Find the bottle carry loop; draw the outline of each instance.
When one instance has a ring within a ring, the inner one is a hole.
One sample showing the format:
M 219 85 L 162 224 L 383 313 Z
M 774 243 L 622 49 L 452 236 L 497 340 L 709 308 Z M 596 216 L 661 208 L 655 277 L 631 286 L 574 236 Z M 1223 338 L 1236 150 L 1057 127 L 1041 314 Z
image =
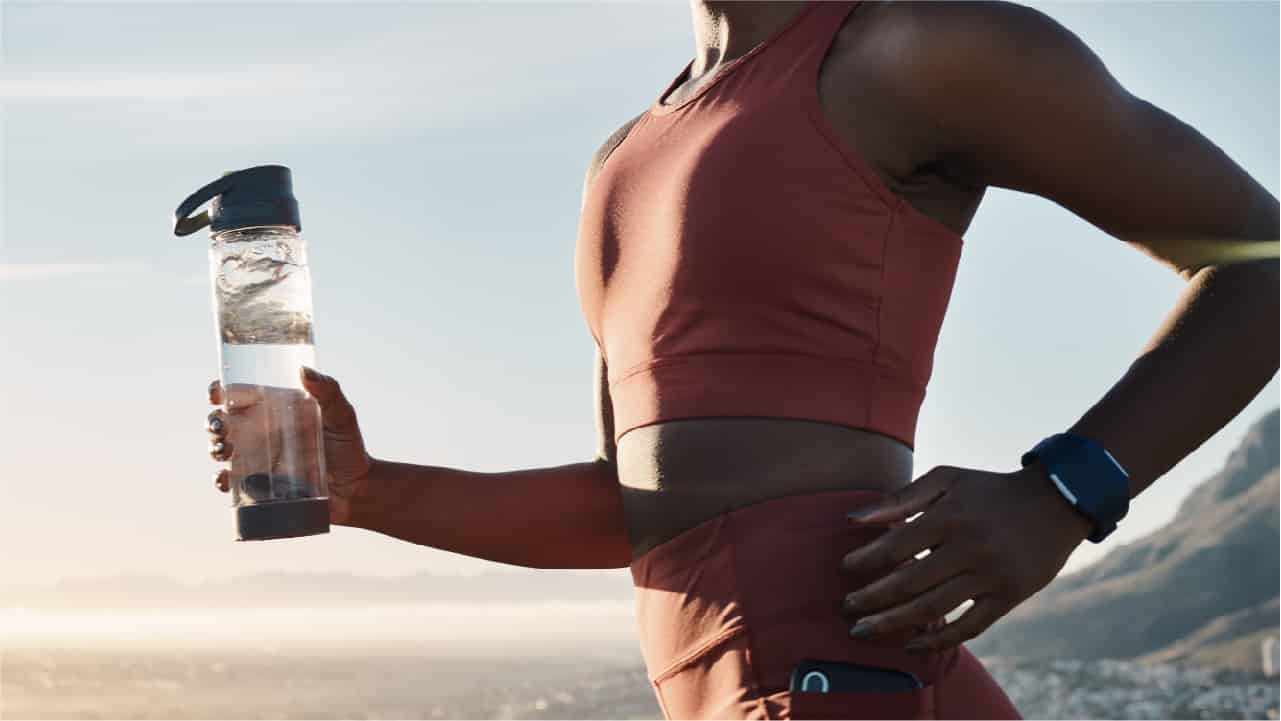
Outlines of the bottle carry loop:
M 222 177 L 207 184 L 186 198 L 174 212 L 173 231 L 177 236 L 186 236 L 208 225 L 214 233 L 235 229 L 258 226 L 289 225 L 301 232 L 299 207 L 293 194 L 291 172 L 288 167 L 277 165 L 264 165 L 225 173 Z M 210 209 L 193 216 L 198 207 L 210 202 Z

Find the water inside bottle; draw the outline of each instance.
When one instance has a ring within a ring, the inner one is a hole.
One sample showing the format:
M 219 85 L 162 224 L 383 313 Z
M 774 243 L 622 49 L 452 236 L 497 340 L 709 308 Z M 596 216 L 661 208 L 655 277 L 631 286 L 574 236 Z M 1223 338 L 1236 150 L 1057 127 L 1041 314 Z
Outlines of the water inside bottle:
M 288 230 L 271 228 L 252 228 L 221 234 L 212 251 L 214 260 L 211 264 L 220 338 L 224 344 L 247 345 L 268 344 L 309 345 L 313 343 L 310 282 L 301 239 Z
M 223 343 L 221 347 L 222 379 L 225 384 L 249 384 L 282 388 L 302 388 L 299 373 L 302 365 L 315 367 L 315 350 L 312 344 L 281 344 L 259 343 L 245 344 Z

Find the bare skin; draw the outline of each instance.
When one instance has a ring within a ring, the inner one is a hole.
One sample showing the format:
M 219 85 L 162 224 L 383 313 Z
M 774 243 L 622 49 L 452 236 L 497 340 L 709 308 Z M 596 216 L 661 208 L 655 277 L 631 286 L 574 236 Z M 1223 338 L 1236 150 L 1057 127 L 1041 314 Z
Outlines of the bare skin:
M 1128 372 L 1067 430 L 1095 438 L 1128 468 L 1136 496 L 1235 416 L 1275 374 L 1278 366 L 1278 280 L 1275 260 L 1226 266 L 1186 263 L 1173 250 L 1182 239 L 1275 240 L 1278 236 L 1278 202 L 1206 138 L 1169 115 L 1125 91 L 1076 37 L 1037 11 L 1006 3 L 866 2 L 851 15 L 822 66 L 818 91 L 829 121 L 896 194 L 921 212 L 961 234 L 967 228 L 987 187 L 1009 188 L 1050 198 L 1112 235 L 1140 249 L 1188 281 L 1183 295 Z M 921 516 L 846 557 L 845 569 L 886 575 L 843 601 L 860 634 L 875 635 L 926 622 L 972 599 L 975 605 L 944 629 L 916 640 L 916 648 L 940 650 L 972 638 L 1051 580 L 1090 530 L 1035 466 L 1009 474 L 940 466 L 914 480 L 910 448 L 877 433 L 806 421 L 730 418 L 665 422 L 628 432 L 615 449 L 605 368 L 597 357 L 597 458 L 556 468 L 486 474 L 376 460 L 366 454 L 352 408 L 332 378 L 304 380 L 323 408 L 327 461 L 340 475 L 331 479 L 334 521 L 469 555 L 538 567 L 622 567 L 653 546 L 725 510 L 776 497 L 839 488 L 878 489 L 891 493 L 864 521 Z M 801 6 L 793 3 L 704 3 L 692 0 L 696 47 L 691 76 L 666 99 L 676 103 L 786 22 Z M 625 132 L 626 125 L 597 152 L 586 183 Z M 210 441 L 225 443 L 215 458 L 226 459 L 226 420 Z M 904 564 L 927 548 L 930 556 Z

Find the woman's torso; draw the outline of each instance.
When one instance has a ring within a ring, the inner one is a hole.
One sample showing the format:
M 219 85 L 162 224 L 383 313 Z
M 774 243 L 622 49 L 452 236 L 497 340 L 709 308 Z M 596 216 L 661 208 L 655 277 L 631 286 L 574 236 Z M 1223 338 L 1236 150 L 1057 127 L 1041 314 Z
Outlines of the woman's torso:
M 823 422 L 778 418 L 715 417 L 662 421 L 627 431 L 617 442 L 617 466 L 634 558 L 688 529 L 729 510 L 783 496 L 842 489 L 868 489 L 888 492 L 907 484 L 913 477 L 913 449 L 899 440 L 877 432 Z M 823 112 L 844 141 L 859 152 L 889 188 L 922 214 L 961 234 L 969 224 L 984 190 L 963 185 L 948 176 L 947 167 L 913 139 L 919 135 L 922 123 L 907 112 L 897 93 L 887 90 L 888 70 L 896 64 L 893 51 L 869 41 L 892 33 L 895 22 L 920 22 L 920 9 L 865 1 L 844 21 L 820 67 L 817 87 Z M 717 73 L 714 69 L 692 83 L 685 82 L 667 95 L 666 104 L 677 104 Z

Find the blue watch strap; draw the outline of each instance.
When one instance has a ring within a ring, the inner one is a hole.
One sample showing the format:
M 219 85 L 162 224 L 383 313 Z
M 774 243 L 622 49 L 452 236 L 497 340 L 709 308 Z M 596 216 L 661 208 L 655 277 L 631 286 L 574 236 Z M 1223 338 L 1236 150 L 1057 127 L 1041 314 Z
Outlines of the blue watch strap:
M 1099 443 L 1089 438 L 1071 433 L 1059 433 L 1044 439 L 1021 457 L 1023 467 L 1039 461 L 1047 474 L 1063 496 L 1081 513 L 1090 520 L 1094 527 L 1088 539 L 1097 544 L 1114 531 L 1118 522 L 1127 514 L 1129 502 L 1129 475 L 1117 460 Z

